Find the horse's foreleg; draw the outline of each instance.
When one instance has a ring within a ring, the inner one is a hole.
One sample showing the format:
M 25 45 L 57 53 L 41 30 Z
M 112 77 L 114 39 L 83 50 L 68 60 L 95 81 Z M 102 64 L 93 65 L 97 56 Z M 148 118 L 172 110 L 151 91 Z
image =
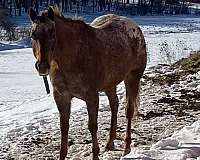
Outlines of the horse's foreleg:
M 98 128 L 97 123 L 98 113 L 99 101 L 98 92 L 93 94 L 90 93 L 91 96 L 88 96 L 87 100 L 86 101 L 88 113 L 89 118 L 88 120 L 88 124 L 89 130 L 91 134 L 92 138 L 92 148 L 93 156 L 93 160 L 97 160 L 99 159 L 98 157 L 100 148 L 99 150 L 99 148 L 97 136 L 97 132 Z
M 60 119 L 60 123 L 61 139 L 61 143 L 60 156 L 60 160 L 64 160 L 67 155 L 68 147 L 68 138 L 69 122 L 70 115 L 71 103 L 71 98 L 70 96 L 62 95 L 59 93 L 55 91 L 54 92 L 54 98 L 57 105 L 58 111 L 59 109 Z
M 106 146 L 106 150 L 113 150 L 114 148 L 114 143 L 113 141 L 116 137 L 117 120 L 117 115 L 119 103 L 118 98 L 116 92 L 116 88 L 114 88 L 110 90 L 105 92 L 108 97 L 110 106 L 111 108 L 111 122 L 110 135 Z

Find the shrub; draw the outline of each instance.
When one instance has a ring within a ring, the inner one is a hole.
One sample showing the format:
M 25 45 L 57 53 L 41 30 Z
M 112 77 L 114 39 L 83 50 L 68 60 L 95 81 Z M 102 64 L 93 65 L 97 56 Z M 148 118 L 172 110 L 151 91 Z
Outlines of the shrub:
M 0 9 L 0 28 L 5 31 L 6 31 L 4 36 L 7 36 L 8 38 L 8 40 L 14 40 L 15 38 L 14 24 L 11 22 L 9 17 L 8 10 L 4 9 Z
M 162 42 L 160 45 L 159 43 L 160 49 L 160 57 L 163 62 L 167 63 L 172 64 L 172 62 L 175 58 L 175 53 L 174 52 L 166 41 Z
M 171 64 L 175 62 L 177 60 L 183 57 L 186 57 L 188 55 L 190 48 L 184 40 L 179 40 L 179 39 L 174 42 L 170 43 L 169 43 L 165 40 L 161 43 L 159 45 L 160 49 L 159 52 L 160 60 L 163 62 L 161 63 L 166 63 Z

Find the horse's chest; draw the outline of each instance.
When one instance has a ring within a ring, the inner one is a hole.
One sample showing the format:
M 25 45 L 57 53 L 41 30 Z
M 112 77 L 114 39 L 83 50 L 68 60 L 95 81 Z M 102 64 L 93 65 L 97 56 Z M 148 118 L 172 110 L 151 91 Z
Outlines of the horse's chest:
M 59 92 L 62 93 L 66 93 L 66 92 L 75 97 L 79 98 L 84 99 L 86 91 L 87 90 L 86 85 L 84 85 L 83 79 L 81 74 L 68 74 L 65 76 L 57 76 L 53 79 L 52 83 L 54 88 Z
M 85 96 L 86 91 L 87 89 L 85 85 L 84 84 L 84 83 L 81 78 L 75 78 L 75 79 L 67 81 L 66 84 L 67 88 L 70 93 L 71 94 L 76 97 L 79 98 L 83 99 Z

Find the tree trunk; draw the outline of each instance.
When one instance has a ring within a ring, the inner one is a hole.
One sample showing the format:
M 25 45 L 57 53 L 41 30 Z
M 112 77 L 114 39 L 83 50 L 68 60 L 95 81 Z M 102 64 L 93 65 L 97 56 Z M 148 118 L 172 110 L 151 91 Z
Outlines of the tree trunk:
M 35 0 L 35 9 L 37 13 L 39 13 L 39 9 L 38 0 Z
M 6 0 L 3 0 L 3 9 L 7 8 L 6 7 Z
M 94 14 L 95 6 L 95 0 L 93 0 L 93 12 Z
M 12 15 L 12 7 L 13 1 L 11 0 L 10 5 L 10 12 L 9 10 L 11 17 Z
M 65 4 L 64 11 L 68 12 L 69 2 L 68 0 L 65 0 Z

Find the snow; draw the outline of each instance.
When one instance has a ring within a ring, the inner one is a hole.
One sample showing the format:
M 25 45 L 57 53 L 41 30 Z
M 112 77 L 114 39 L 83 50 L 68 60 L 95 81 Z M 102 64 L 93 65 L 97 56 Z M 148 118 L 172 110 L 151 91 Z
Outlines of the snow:
M 34 67 L 34 58 L 32 53 L 32 49 L 28 48 L 29 49 L 17 49 L 2 51 L 0 51 L 0 86 L 1 90 L 0 95 L 1 98 L 0 103 L 0 137 L 6 133 L 10 130 L 23 126 L 31 121 L 36 118 L 41 118 L 41 119 L 45 116 L 52 116 L 52 114 L 57 112 L 56 106 L 51 95 L 46 95 L 46 93 L 43 82 L 42 77 L 39 77 Z M 77 100 L 73 100 L 72 105 L 72 110 L 74 111 L 80 108 L 85 105 L 83 101 Z
M 163 139 L 159 141 L 155 144 L 148 150 L 139 150 L 137 149 L 131 151 L 133 152 L 120 159 L 123 160 L 135 159 L 146 160 L 158 159 L 169 160 L 189 160 L 189 158 L 198 159 L 200 159 L 200 120 L 194 123 L 190 126 L 186 126 L 179 131 L 175 133 L 170 137 Z
M 52 95 L 46 95 L 46 93 L 43 82 L 42 77 L 39 77 L 34 67 L 34 59 L 30 45 L 30 39 L 26 38 L 15 42 L 0 41 L 0 46 L 0 123 L 0 142 L 4 140 L 8 132 L 15 134 L 19 131 L 27 132 L 32 126 L 36 119 L 40 119 L 51 118 L 54 114 L 58 112 L 54 101 Z M 168 51 L 174 54 L 173 55 L 171 62 L 186 56 L 192 51 L 199 50 L 200 32 L 200 17 L 195 17 L 181 16 L 163 17 L 157 16 L 153 17 L 149 16 L 143 17 L 133 17 L 137 23 L 139 23 L 144 33 L 148 49 L 148 67 L 160 63 L 168 63 L 168 60 L 163 57 Z M 194 158 L 200 157 L 200 121 L 196 121 L 192 126 L 187 126 L 180 131 L 176 133 L 171 137 L 160 141 L 152 146 L 150 150 L 134 150 L 128 155 L 121 159 L 160 159 L 181 160 L 189 158 L 189 157 Z M 77 99 L 73 99 L 72 104 L 72 111 L 75 111 L 85 107 L 85 102 Z M 107 98 L 104 93 L 100 93 L 100 109 L 103 109 L 108 102 Z M 123 99 L 125 90 L 122 83 L 118 87 L 118 95 L 120 99 Z M 30 25 L 30 21 L 27 21 L 22 17 L 16 20 L 21 25 Z M 88 23 L 98 15 L 88 16 L 83 15 Z M 167 48 L 162 51 L 163 44 L 167 44 Z M 200 90 L 199 84 L 195 87 Z

